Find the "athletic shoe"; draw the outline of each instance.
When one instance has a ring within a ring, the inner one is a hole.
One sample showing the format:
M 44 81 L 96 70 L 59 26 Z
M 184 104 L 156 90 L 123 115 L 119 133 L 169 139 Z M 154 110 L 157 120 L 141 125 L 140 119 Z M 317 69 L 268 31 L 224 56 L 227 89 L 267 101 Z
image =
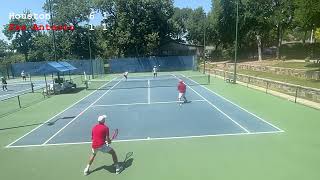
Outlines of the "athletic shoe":
M 120 174 L 123 169 L 123 167 L 122 166 L 118 166 L 117 168 L 116 166 L 116 174 Z
M 89 173 L 89 170 L 90 169 L 86 168 L 84 170 L 84 174 L 86 177 Z

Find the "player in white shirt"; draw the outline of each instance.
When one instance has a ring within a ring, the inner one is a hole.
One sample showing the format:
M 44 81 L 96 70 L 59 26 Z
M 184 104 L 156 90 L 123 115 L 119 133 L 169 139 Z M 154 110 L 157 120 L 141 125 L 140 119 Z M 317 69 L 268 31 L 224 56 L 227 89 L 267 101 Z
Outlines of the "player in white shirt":
M 127 81 L 128 74 L 127 70 L 123 75 L 124 75 L 124 76 Z
M 21 75 L 22 78 L 25 82 L 26 80 L 26 75 L 24 71 L 25 70 L 22 70 Z
M 152 72 L 153 72 L 153 76 L 154 78 L 157 77 L 157 68 L 158 67 L 154 66 Z

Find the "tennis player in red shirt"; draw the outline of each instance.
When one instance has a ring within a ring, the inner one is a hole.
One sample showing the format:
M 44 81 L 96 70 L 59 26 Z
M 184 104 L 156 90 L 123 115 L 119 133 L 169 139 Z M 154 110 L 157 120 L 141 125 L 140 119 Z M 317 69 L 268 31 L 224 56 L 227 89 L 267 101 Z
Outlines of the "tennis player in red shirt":
M 180 101 L 180 106 L 183 104 L 181 103 L 185 103 L 187 102 L 187 100 L 185 96 L 186 91 L 186 87 L 185 83 L 181 80 L 179 80 L 179 83 L 177 88 L 179 92 L 178 99 L 179 103 Z M 182 101 L 182 97 L 184 100 L 183 102 Z
M 116 153 L 110 145 L 111 144 L 111 140 L 109 136 L 109 130 L 108 126 L 104 124 L 106 120 L 107 115 L 102 115 L 98 117 L 98 124 L 95 125 L 92 130 L 92 154 L 90 157 L 89 162 L 87 166 L 84 170 L 84 175 L 88 175 L 89 173 L 89 169 L 94 160 L 95 157 L 98 151 L 99 152 L 108 153 L 112 155 L 113 162 L 116 169 L 116 174 L 119 174 L 122 168 L 119 164 L 118 161 Z M 106 143 L 107 140 L 107 145 Z

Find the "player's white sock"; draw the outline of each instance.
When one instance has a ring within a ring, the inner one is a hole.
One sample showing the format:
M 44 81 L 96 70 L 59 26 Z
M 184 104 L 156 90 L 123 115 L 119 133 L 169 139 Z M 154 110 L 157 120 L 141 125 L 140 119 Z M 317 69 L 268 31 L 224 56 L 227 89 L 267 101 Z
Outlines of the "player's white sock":
M 84 170 L 84 174 L 86 177 L 89 173 L 89 169 L 90 165 L 88 164 L 86 168 Z

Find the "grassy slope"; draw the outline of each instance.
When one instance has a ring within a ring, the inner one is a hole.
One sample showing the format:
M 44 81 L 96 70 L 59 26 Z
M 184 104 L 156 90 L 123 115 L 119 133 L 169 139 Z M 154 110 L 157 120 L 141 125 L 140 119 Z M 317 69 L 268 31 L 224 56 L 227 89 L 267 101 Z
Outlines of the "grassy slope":
M 318 138 L 320 134 L 318 130 L 319 124 L 320 111 L 312 109 L 238 85 L 227 84 L 215 78 L 210 88 L 285 130 L 285 133 L 278 134 L 243 136 L 216 137 L 196 139 L 131 142 L 114 143 L 114 146 L 122 160 L 128 151 L 134 151 L 133 164 L 122 174 L 117 176 L 103 168 L 87 177 L 82 176 L 82 171 L 87 161 L 90 150 L 89 144 L 80 145 L 41 147 L 13 149 L 0 149 L 1 168 L 0 179 L 31 179 L 36 180 L 49 179 L 119 179 L 130 180 L 153 179 L 157 180 L 170 179 L 214 179 L 227 180 L 235 179 L 284 180 L 319 179 L 318 166 L 320 159 L 319 151 L 320 145 Z M 5 118 L 0 119 L 0 127 L 7 127 L 44 121 L 87 93 L 84 91 L 77 94 L 73 94 L 56 96 Z M 0 146 L 3 147 L 35 127 L 29 127 L 0 131 Z M 93 168 L 111 164 L 111 157 L 99 154 Z
M 261 72 L 249 70 L 238 70 L 238 73 L 249 75 L 257 77 L 265 78 L 288 83 L 304 86 L 309 87 L 316 88 L 320 89 L 320 81 L 314 80 L 308 80 L 292 77 L 293 76 L 283 75 L 279 76 L 279 75 L 267 72 Z
M 290 62 L 282 61 L 284 62 L 279 62 L 271 66 L 277 67 L 292 68 L 296 69 L 300 69 L 315 70 L 320 68 L 320 64 L 318 64 L 307 62 Z

